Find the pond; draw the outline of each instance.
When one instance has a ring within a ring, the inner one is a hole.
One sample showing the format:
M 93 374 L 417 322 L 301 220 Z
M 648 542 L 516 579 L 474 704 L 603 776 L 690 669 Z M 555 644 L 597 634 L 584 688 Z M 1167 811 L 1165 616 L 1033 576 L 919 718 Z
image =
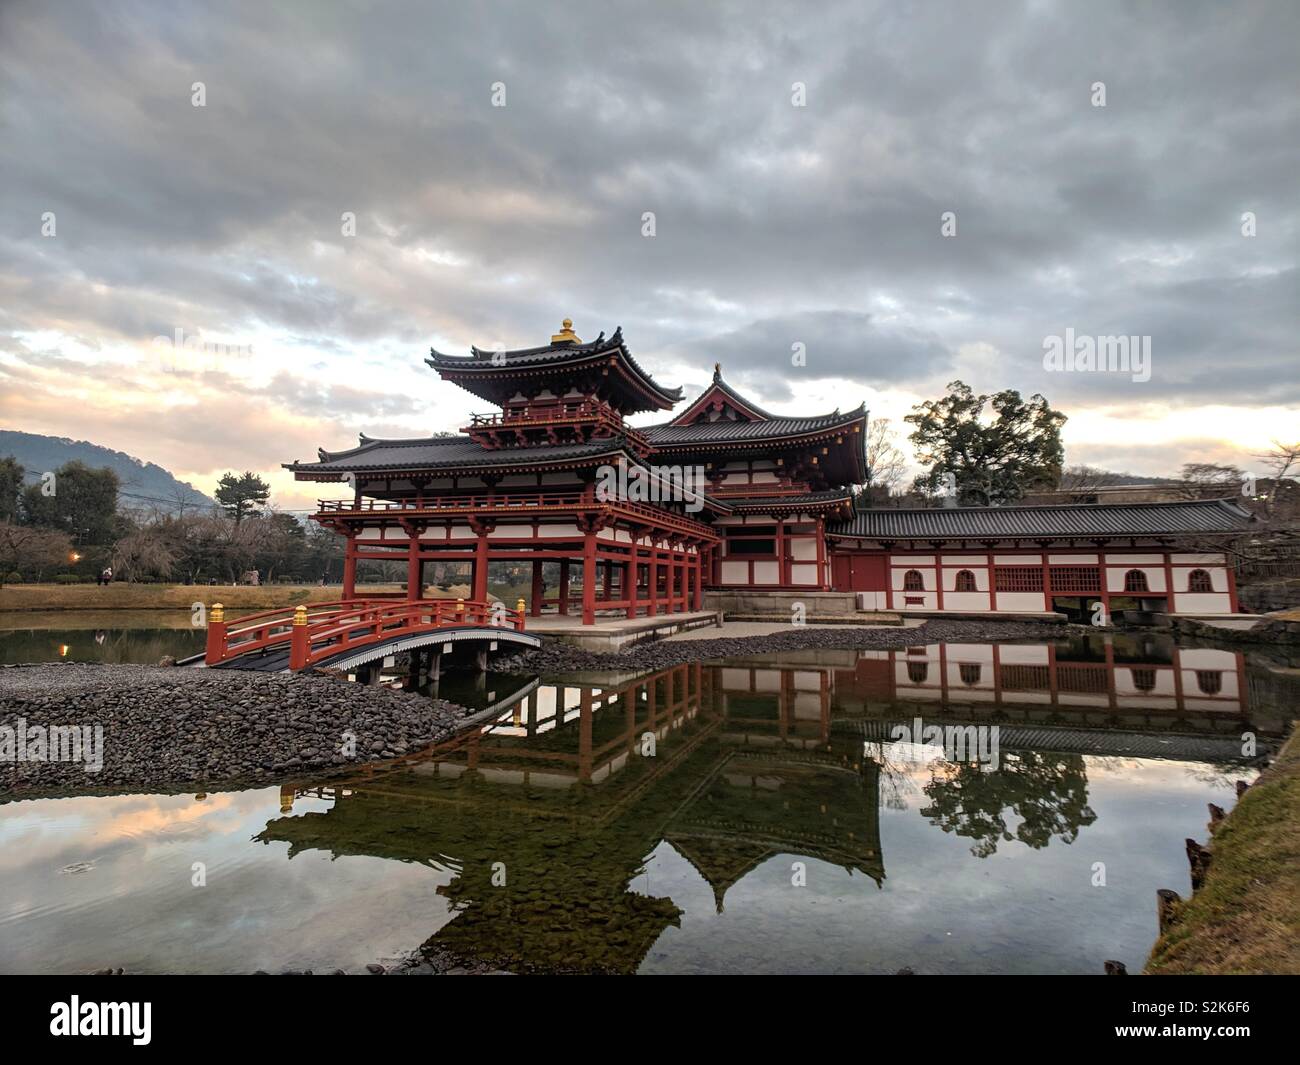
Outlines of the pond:
M 1239 763 L 1246 732 L 1265 747 L 1283 734 L 1289 707 L 1259 663 L 1229 649 L 1177 647 L 1167 640 L 1091 637 L 1042 643 L 929 645 L 895 651 L 818 651 L 684 665 L 650 674 L 535 677 L 446 675 L 438 694 L 495 710 L 489 722 L 432 753 L 331 779 L 284 781 L 281 787 L 203 794 L 77 796 L 0 804 L 0 971 L 73 973 L 120 965 L 130 972 L 348 971 L 430 946 L 516 970 L 681 973 L 1099 973 L 1108 958 L 1139 971 L 1156 934 L 1156 889 L 1189 890 L 1184 838 L 1205 839 L 1208 802 L 1231 808 L 1235 781 L 1255 775 Z M 923 741 L 930 726 L 947 729 L 948 748 Z M 117 646 L 147 648 L 161 635 L 137 636 Z

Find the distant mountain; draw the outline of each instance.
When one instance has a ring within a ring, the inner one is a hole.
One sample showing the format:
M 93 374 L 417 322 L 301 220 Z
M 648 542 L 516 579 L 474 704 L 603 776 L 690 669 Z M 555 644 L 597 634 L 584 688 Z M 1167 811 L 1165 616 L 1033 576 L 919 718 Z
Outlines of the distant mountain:
M 120 497 L 124 506 L 153 506 L 175 509 L 181 504 L 190 507 L 215 505 L 215 501 L 186 482 L 181 482 L 165 469 L 153 463 L 146 463 L 133 456 L 88 442 L 9 430 L 0 430 L 0 458 L 12 455 L 24 468 L 27 481 L 38 481 L 42 472 L 58 469 L 69 461 L 79 461 L 93 468 L 108 467 L 114 470 L 121 480 Z

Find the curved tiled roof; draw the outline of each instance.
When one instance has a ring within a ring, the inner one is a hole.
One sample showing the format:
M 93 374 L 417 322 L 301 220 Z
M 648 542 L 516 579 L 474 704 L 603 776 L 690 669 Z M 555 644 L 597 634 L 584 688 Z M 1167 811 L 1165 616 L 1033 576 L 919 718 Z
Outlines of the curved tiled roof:
M 827 525 L 828 536 L 874 539 L 1010 538 L 1171 535 L 1230 533 L 1244 531 L 1253 520 L 1251 514 L 1229 499 L 1151 503 L 1018 506 L 980 508 L 962 507 L 926 509 L 876 509 L 861 511 L 848 521 Z
M 843 489 L 829 489 L 809 493 L 762 497 L 722 497 L 729 506 L 738 511 L 746 510 L 781 509 L 801 505 L 818 507 L 829 503 L 848 502 L 852 499 L 851 493 Z
M 795 436 L 847 426 L 864 417 L 866 412 L 864 406 L 845 413 L 836 412 L 812 417 L 775 417 L 762 421 L 721 420 L 710 422 L 701 421 L 686 425 L 667 423 L 644 427 L 640 431 L 656 446 L 705 443 L 714 441 L 737 442 L 766 440 L 788 436 Z
M 284 468 L 297 472 L 341 473 L 350 471 L 407 470 L 493 466 L 508 468 L 524 465 L 616 454 L 625 454 L 635 461 L 621 436 L 586 443 L 523 449 L 489 449 L 466 437 L 448 436 L 397 440 L 365 440 L 356 448 L 332 453 L 321 450 L 319 463 L 284 463 Z
M 426 364 L 442 373 L 480 375 L 499 375 L 504 369 L 561 369 L 615 354 L 625 363 L 631 376 L 644 388 L 659 399 L 661 407 L 670 407 L 681 401 L 683 394 L 680 388 L 669 389 L 657 383 L 634 359 L 625 344 L 620 326 L 608 339 L 603 332 L 593 341 L 585 343 L 555 343 L 533 348 L 496 351 L 472 347 L 470 356 L 447 355 L 431 348 Z

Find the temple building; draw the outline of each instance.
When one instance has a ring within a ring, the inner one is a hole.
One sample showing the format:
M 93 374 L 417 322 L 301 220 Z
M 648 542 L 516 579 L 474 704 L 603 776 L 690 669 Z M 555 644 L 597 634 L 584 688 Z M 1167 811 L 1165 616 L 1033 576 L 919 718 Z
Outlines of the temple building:
M 356 448 L 319 454 L 318 462 L 285 464 L 301 480 L 348 484 L 352 498 L 321 501 L 314 519 L 346 537 L 344 598 L 355 598 L 358 560 L 405 563 L 407 598 L 423 598 L 427 562 L 466 564 L 473 601 L 486 601 L 491 563 L 531 566 L 530 614 L 555 610 L 591 624 L 600 616 L 649 617 L 704 609 L 706 593 L 762 592 L 851 601 L 851 609 L 874 611 L 996 613 L 1082 612 L 1115 599 L 1136 609 L 1203 614 L 1236 613 L 1236 594 L 1224 547 L 1249 529 L 1250 514 L 1228 500 L 985 508 L 859 509 L 854 491 L 866 481 L 866 406 L 803 418 L 771 414 L 729 386 L 715 365 L 712 383 L 676 416 L 656 424 L 634 427 L 629 416 L 674 410 L 684 395 L 656 382 L 631 355 L 620 330 L 583 343 L 567 320 L 546 346 L 506 351 L 472 349 L 465 357 L 431 351 L 428 366 L 496 409 L 472 417 L 459 433 L 409 439 L 361 438 Z

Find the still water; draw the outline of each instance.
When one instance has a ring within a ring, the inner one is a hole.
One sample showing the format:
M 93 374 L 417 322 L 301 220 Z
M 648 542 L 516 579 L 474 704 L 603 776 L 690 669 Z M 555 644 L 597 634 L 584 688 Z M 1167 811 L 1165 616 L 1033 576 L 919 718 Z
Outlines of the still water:
M 1287 713 L 1273 686 L 1238 652 L 1174 647 L 1169 641 L 1089 638 L 1047 643 L 933 645 L 897 651 L 805 652 L 676 667 L 655 674 L 445 677 L 439 695 L 497 709 L 487 724 L 427 755 L 333 779 L 284 781 L 282 787 L 210 794 L 81 796 L 0 804 L 0 971 L 79 972 L 118 965 L 133 973 L 358 968 L 430 945 L 513 969 L 541 971 L 859 973 L 1096 973 L 1111 958 L 1138 972 L 1155 937 L 1155 890 L 1189 887 L 1183 839 L 1205 839 L 1206 802 L 1232 806 L 1243 731 L 1278 737 Z M 997 726 L 996 766 L 895 737 L 919 717 L 927 724 Z

